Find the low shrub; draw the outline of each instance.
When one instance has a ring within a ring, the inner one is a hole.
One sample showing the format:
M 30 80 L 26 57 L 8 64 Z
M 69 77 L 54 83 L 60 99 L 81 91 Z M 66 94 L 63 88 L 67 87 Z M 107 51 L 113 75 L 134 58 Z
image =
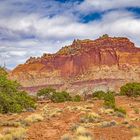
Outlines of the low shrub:
M 139 114 L 140 112 L 139 108 L 134 108 L 134 112 L 137 114 Z
M 21 123 L 20 122 L 12 121 L 3 121 L 5 122 L 1 122 L 0 125 L 1 126 L 13 127 L 17 127 L 21 126 Z
M 129 97 L 136 97 L 140 95 L 140 83 L 134 83 L 136 82 L 132 83 L 128 83 L 124 85 L 120 88 L 120 93 L 121 95 L 125 95 Z
M 20 84 L 15 81 L 10 80 L 7 78 L 7 74 L 3 72 L 2 73 L 0 69 L 0 113 L 18 113 L 23 111 L 23 109 L 34 108 L 36 107 L 35 100 L 30 97 L 25 91 L 21 91 L 20 88 Z
M 72 136 L 68 134 L 66 134 L 62 136 L 61 139 L 62 140 L 73 140 Z
M 104 99 L 106 93 L 103 91 L 95 91 L 92 95 L 94 99 L 95 97 L 99 99 Z
M 52 95 L 52 94 L 56 92 L 56 90 L 51 87 L 46 87 L 48 88 L 44 88 L 38 91 L 37 94 L 38 97 L 43 96 L 43 98 L 48 99 L 50 99 Z
M 92 135 L 89 131 L 86 130 L 88 129 L 83 128 L 85 127 L 79 126 L 77 127 L 76 128 L 73 135 L 67 134 L 63 135 L 61 138 L 61 140 L 94 140 L 93 136 Z
M 124 108 L 120 107 L 117 108 L 117 106 L 114 110 L 117 112 L 119 112 L 126 115 L 126 110 Z
M 43 121 L 44 117 L 43 119 L 42 115 L 38 114 L 33 114 L 24 119 L 24 121 L 23 121 L 25 125 L 30 125 L 32 123 Z
M 105 107 L 110 108 L 115 108 L 115 100 L 114 93 L 112 92 L 107 92 L 105 95 L 104 99 L 104 103 Z
M 43 109 L 42 116 L 45 118 L 49 118 L 59 116 L 63 111 L 63 109 L 59 108 L 51 108 L 47 106 L 46 105 Z
M 75 131 L 75 140 L 93 140 L 92 134 L 83 127 L 81 126 L 77 127 L 77 129 Z
M 99 122 L 100 121 L 100 117 L 97 113 L 91 112 L 93 113 L 88 113 L 81 117 L 80 122 L 83 123 L 88 123 Z
M 25 139 L 26 135 L 26 129 L 21 127 L 17 128 L 6 129 L 2 130 L 4 131 L 2 135 L 0 137 L 1 140 L 21 140 Z
M 72 101 L 76 102 L 80 102 L 81 100 L 81 96 L 79 95 L 75 95 L 72 99 Z
M 63 92 L 56 92 L 52 94 L 51 99 L 52 101 L 57 103 L 60 102 L 71 101 L 72 99 L 73 98 L 69 95 L 70 94 L 65 91 L 61 91 Z
M 23 111 L 23 109 L 34 108 L 36 108 L 35 100 L 32 99 L 26 92 L 22 91 L 19 91 L 15 93 L 11 93 L 11 96 L 10 93 L 3 93 L 5 92 L 0 93 L 0 112 L 3 113 L 10 113 L 8 112 L 15 113 L 19 113 Z
M 101 113 L 106 113 L 104 114 L 112 115 L 114 113 L 114 109 L 110 108 L 102 108 L 100 109 Z
M 40 98 L 38 97 L 43 97 L 45 99 L 49 99 L 53 102 L 59 103 L 58 102 L 72 101 L 77 102 L 81 101 L 81 96 L 80 95 L 76 95 L 73 97 L 71 97 L 69 93 L 65 91 L 59 91 L 59 92 L 54 89 L 50 87 L 42 89 L 37 92 L 37 97 Z
M 110 36 L 108 34 L 104 34 L 99 38 L 108 38 Z
M 75 140 L 92 140 L 94 139 L 90 136 L 83 136 L 79 135 L 81 136 L 77 136 Z

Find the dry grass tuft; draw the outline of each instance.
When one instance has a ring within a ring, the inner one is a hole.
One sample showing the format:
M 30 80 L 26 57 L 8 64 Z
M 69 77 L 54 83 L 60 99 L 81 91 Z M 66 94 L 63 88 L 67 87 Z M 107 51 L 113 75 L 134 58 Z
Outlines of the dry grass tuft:
M 75 130 L 73 135 L 66 134 L 61 137 L 61 140 L 94 140 L 90 132 L 85 129 L 85 128 L 81 126 L 77 126 Z
M 38 114 L 33 114 L 31 115 L 26 118 L 25 118 L 23 122 L 27 125 L 30 125 L 32 123 L 43 121 L 43 119 L 44 119 L 42 115 Z
M 43 117 L 48 118 L 59 116 L 63 111 L 62 109 L 56 108 L 51 108 L 47 106 L 46 106 L 41 110 L 43 110 L 42 115 Z
M 7 130 L 7 128 L 3 130 L 3 132 L 0 136 L 0 140 L 23 140 L 25 138 L 26 134 L 26 129 L 21 127 L 17 128 L 13 128 L 9 129 L 9 127 Z
M 0 125 L 1 126 L 13 127 L 17 127 L 21 126 L 21 123 L 20 122 L 12 121 L 3 121 L 5 122 L 1 122 Z
M 61 139 L 62 140 L 73 140 L 72 136 L 68 134 L 66 134 L 62 136 Z
M 83 123 L 95 123 L 100 122 L 101 118 L 97 113 L 91 112 L 92 113 L 88 113 L 81 117 L 80 122 Z

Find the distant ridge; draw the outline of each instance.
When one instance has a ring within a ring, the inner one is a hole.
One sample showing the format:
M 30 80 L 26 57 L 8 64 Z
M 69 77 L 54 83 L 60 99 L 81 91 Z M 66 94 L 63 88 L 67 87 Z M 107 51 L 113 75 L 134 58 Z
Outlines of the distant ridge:
M 12 71 L 10 72 L 9 77 L 16 80 L 20 82 L 22 86 L 29 89 L 36 90 L 43 86 L 43 87 L 51 85 L 57 88 L 66 89 L 72 92 L 78 92 L 82 93 L 83 89 L 90 91 L 97 89 L 97 88 L 105 90 L 107 89 L 118 90 L 121 85 L 127 82 L 137 81 L 140 82 L 140 48 L 135 47 L 134 43 L 127 38 L 121 37 L 110 37 L 105 35 L 95 40 L 91 40 L 87 39 L 83 40 L 74 40 L 72 44 L 64 47 L 60 49 L 57 53 L 53 54 L 45 54 L 38 58 L 32 57 L 26 61 L 26 63 L 18 66 Z M 77 82 L 81 84 L 76 85 Z

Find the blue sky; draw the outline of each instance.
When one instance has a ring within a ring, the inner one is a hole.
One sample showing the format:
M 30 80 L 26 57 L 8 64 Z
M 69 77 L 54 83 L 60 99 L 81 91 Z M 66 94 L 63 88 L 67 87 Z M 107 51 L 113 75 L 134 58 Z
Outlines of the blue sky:
M 135 42 L 136 46 L 140 47 L 140 0 L 0 0 L 0 66 L 5 62 L 8 68 L 12 69 L 19 64 L 23 63 L 31 56 L 40 56 L 44 53 L 53 53 L 59 50 L 63 46 L 70 44 L 75 39 L 95 39 L 102 35 L 107 33 L 111 36 L 124 36 Z

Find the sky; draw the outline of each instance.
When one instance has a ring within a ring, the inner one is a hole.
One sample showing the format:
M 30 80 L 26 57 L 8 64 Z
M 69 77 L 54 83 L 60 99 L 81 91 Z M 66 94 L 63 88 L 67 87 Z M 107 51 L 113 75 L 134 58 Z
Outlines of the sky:
M 95 39 L 104 34 L 107 34 L 111 36 L 120 36 L 127 37 L 136 44 L 138 48 L 140 45 L 140 0 L 0 0 L 0 65 L 6 64 L 7 68 L 12 69 L 16 67 L 19 64 L 25 63 L 25 62 L 31 55 L 36 57 L 40 56 L 44 53 L 54 53 L 58 51 L 63 46 L 71 44 L 74 39 Z

